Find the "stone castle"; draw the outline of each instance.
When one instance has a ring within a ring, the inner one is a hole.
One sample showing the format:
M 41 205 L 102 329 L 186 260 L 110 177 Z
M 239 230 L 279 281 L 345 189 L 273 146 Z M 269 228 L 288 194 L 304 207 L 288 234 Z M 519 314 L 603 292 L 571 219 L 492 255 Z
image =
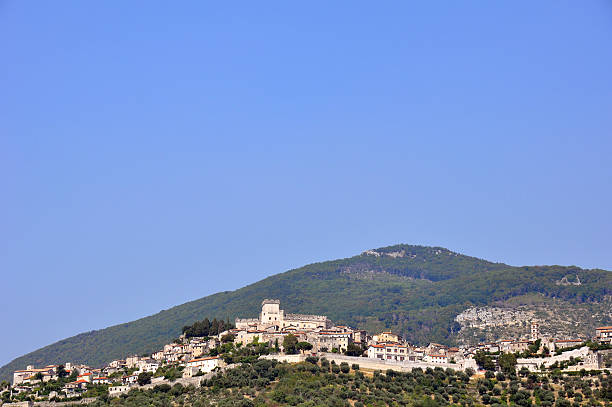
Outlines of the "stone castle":
M 249 318 L 251 319 L 236 318 L 235 323 L 237 329 L 275 330 L 280 331 L 288 328 L 292 328 L 305 330 L 328 329 L 332 327 L 332 322 L 326 316 L 298 314 L 286 314 L 284 310 L 280 309 L 280 300 L 266 299 L 262 303 L 262 308 L 259 318 Z

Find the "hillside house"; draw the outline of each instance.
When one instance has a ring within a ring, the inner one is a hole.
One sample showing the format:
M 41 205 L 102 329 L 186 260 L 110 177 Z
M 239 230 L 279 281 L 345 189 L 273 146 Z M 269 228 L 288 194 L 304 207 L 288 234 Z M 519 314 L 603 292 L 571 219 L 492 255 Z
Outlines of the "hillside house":
M 79 392 L 86 390 L 88 383 L 87 381 L 81 379 L 73 382 L 68 383 L 64 386 L 62 390 L 66 395 L 68 397 L 72 397 L 78 395 Z
M 43 368 L 38 369 L 31 365 L 28 365 L 26 369 L 22 370 L 18 370 L 14 371 L 13 378 L 13 385 L 17 385 L 26 382 L 31 382 L 38 373 L 41 373 L 43 376 L 43 381 L 53 380 L 57 378 L 57 365 L 49 365 Z
M 191 377 L 196 375 L 199 373 L 207 373 L 212 371 L 216 368 L 224 365 L 224 362 L 218 357 L 208 357 L 202 358 L 193 359 L 187 362 L 185 368 L 183 372 L 183 377 Z
M 604 326 L 596 328 L 596 335 L 595 339 L 600 342 L 603 343 L 612 343 L 612 326 Z
M 387 332 L 382 332 L 372 337 L 372 341 L 376 343 L 391 343 L 393 342 L 398 343 L 402 342 L 402 339 L 400 335 L 395 334 L 390 331 L 385 331 Z
M 138 375 L 137 374 L 134 374 L 130 375 L 122 377 L 122 383 L 125 385 L 129 385 L 137 383 L 138 379 Z
M 110 398 L 111 397 L 119 396 L 122 394 L 128 393 L 131 388 L 132 387 L 125 385 L 121 385 L 123 386 L 112 386 L 108 388 Z
M 101 376 L 103 377 L 98 377 L 93 379 L 92 382 L 92 384 L 98 385 L 105 384 L 110 384 L 111 382 L 111 380 L 107 377 Z
M 445 354 L 426 354 L 423 360 L 426 362 L 431 363 L 449 363 L 449 359 L 447 355 Z
M 87 382 L 87 383 L 91 383 L 93 378 L 93 374 L 90 372 L 86 373 L 84 373 L 80 375 L 77 376 L 77 381 L 83 380 Z
M 395 343 L 380 343 L 376 344 L 369 345 L 367 352 L 368 358 L 383 360 L 396 361 L 406 361 L 410 360 L 409 355 L 409 350 L 408 346 L 402 345 Z
M 312 333 L 307 340 L 313 345 L 315 351 L 321 351 L 327 349 L 327 351 L 331 351 L 336 348 L 338 351 L 343 352 L 347 350 L 349 343 L 353 343 L 352 332 L 325 332 Z

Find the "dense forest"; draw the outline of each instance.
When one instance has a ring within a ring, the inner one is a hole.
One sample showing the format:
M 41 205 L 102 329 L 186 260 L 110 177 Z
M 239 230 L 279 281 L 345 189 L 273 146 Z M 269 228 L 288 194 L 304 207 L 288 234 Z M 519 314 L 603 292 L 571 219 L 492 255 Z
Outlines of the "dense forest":
M 452 345 L 455 333 L 461 328 L 454 320 L 455 316 L 469 306 L 489 304 L 524 294 L 537 293 L 552 298 L 562 299 L 568 303 L 596 302 L 612 296 L 612 272 L 601 270 L 585 270 L 577 267 L 551 266 L 536 266 L 514 267 L 458 254 L 443 248 L 405 245 L 398 245 L 367 252 L 350 258 L 312 264 L 270 277 L 235 291 L 219 293 L 180 305 L 145 318 L 68 338 L 18 358 L 0 369 L 0 379 L 8 379 L 13 371 L 29 364 L 42 365 L 69 361 L 97 366 L 127 355 L 149 353 L 158 349 L 181 334 L 183 328 L 206 316 L 232 322 L 235 317 L 255 317 L 259 312 L 262 298 L 278 298 L 286 312 L 307 313 L 327 315 L 336 323 L 346 324 L 373 332 L 384 329 L 391 329 L 401 334 L 413 343 L 424 344 L 433 341 Z

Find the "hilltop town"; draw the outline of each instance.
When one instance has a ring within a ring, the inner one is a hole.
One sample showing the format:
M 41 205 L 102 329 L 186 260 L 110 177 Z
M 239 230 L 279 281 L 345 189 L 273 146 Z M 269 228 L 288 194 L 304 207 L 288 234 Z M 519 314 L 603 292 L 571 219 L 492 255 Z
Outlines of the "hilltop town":
M 532 322 L 522 336 L 470 346 L 452 347 L 434 343 L 424 346 L 412 345 L 397 334 L 389 331 L 370 334 L 364 330 L 334 324 L 327 316 L 284 313 L 279 300 L 264 299 L 258 318 L 238 318 L 232 323 L 205 319 L 183 329 L 183 333 L 173 342 L 149 355 L 132 355 L 102 367 L 94 367 L 67 362 L 62 365 L 50 365 L 42 367 L 28 366 L 14 372 L 12 384 L 4 384 L 1 399 L 5 404 L 79 400 L 91 401 L 99 397 L 117 397 L 127 394 L 133 389 L 177 382 L 187 385 L 198 385 L 215 373 L 258 359 L 297 363 L 313 357 L 325 359 L 340 364 L 349 364 L 373 371 L 394 371 L 403 372 L 421 369 L 441 368 L 468 372 L 506 370 L 509 358 L 512 371 L 537 372 L 557 371 L 562 372 L 595 371 L 609 373 L 612 367 L 612 326 L 603 326 L 596 329 L 592 338 L 558 338 L 541 334 L 539 322 Z M 459 315 L 460 322 L 511 326 L 526 315 L 518 311 L 501 317 L 490 310 L 474 309 Z

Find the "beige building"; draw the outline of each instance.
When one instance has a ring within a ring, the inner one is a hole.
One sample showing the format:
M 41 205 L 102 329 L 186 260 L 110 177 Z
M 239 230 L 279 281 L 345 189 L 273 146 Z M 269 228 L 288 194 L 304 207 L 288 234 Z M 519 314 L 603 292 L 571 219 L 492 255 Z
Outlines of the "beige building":
M 259 319 L 243 319 L 237 318 L 235 321 L 236 328 L 241 330 L 248 329 L 264 330 L 273 326 L 278 330 L 283 330 L 287 328 L 291 328 L 307 330 L 324 329 L 329 329 L 332 325 L 331 321 L 326 316 L 299 314 L 286 314 L 284 310 L 280 309 L 280 300 L 265 299 L 262 303 L 262 307 Z
M 347 350 L 349 343 L 353 343 L 352 332 L 316 332 L 309 335 L 308 340 L 314 347 L 314 351 L 326 351 L 331 352 L 334 348 L 341 352 L 345 352 Z
M 30 365 L 26 369 L 22 370 L 18 370 L 14 371 L 13 380 L 13 385 L 15 385 L 33 380 L 38 373 L 41 373 L 43 377 L 43 381 L 48 381 L 56 378 L 57 365 L 49 365 L 43 368 L 37 369 Z
M 207 357 L 205 358 L 201 358 L 193 359 L 187 362 L 185 368 L 183 372 L 183 377 L 192 377 L 199 373 L 206 373 L 210 372 L 216 368 L 223 366 L 224 362 L 218 357 Z
M 382 332 L 372 337 L 373 342 L 380 343 L 396 342 L 397 343 L 402 342 L 402 337 L 389 331 L 385 331 L 387 332 Z
M 136 367 L 139 360 L 140 360 L 139 356 L 135 355 L 126 358 L 126 367 L 128 368 L 132 368 Z

